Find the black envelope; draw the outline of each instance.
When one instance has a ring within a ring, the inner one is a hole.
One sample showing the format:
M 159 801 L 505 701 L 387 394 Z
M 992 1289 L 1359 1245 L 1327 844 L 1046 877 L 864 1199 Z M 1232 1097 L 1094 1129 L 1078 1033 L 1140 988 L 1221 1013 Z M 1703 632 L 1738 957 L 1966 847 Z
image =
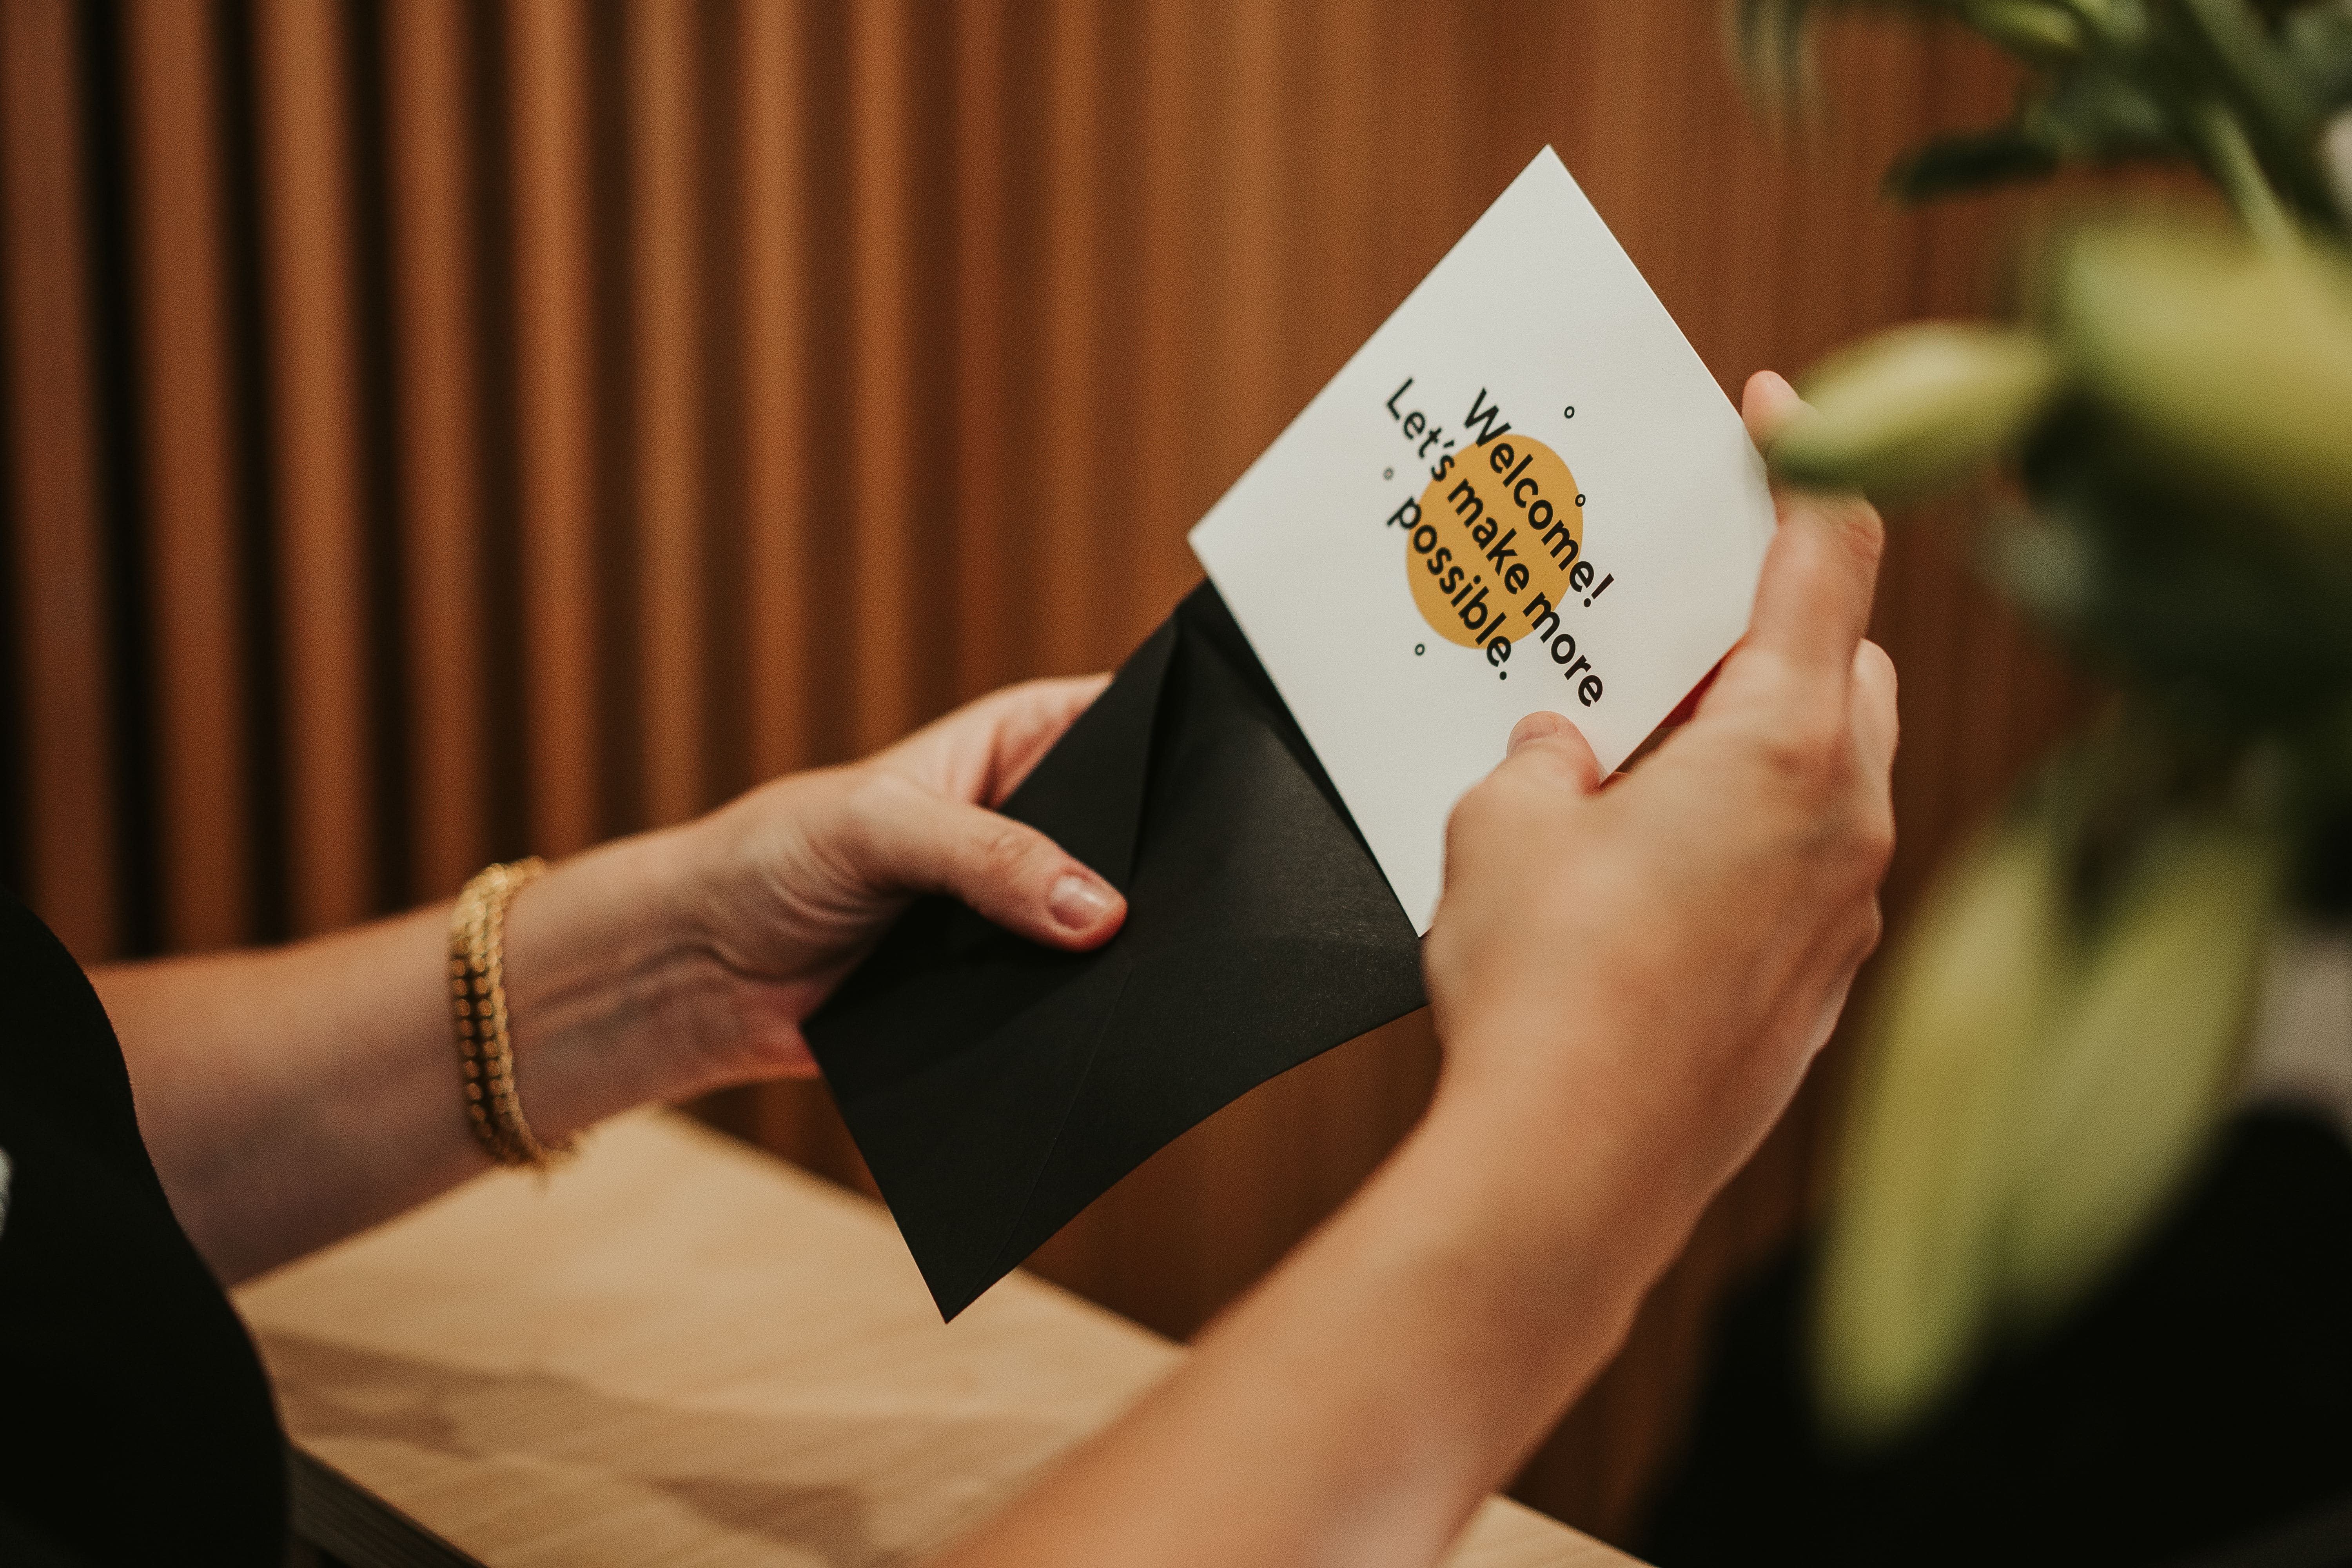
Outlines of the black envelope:
M 804 1028 L 845 1119 L 945 1318 L 953 1317 L 1150 1153 L 1258 1084 L 1423 1003 L 1416 934 L 1312 752 L 1213 586 L 1203 582 L 1136 653 L 1001 809 L 1052 836 L 1128 896 L 1129 914 L 1118 936 L 1092 954 L 1063 954 L 1011 935 L 948 899 L 913 906 Z

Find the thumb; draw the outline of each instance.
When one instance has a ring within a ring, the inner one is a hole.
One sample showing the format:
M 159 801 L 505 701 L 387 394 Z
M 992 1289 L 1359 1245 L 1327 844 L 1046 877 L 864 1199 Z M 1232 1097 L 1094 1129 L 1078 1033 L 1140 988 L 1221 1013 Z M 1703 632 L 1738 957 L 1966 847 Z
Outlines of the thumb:
M 1126 916 L 1125 900 L 1108 882 L 1037 830 L 982 807 L 915 788 L 892 790 L 887 809 L 869 813 L 863 835 L 865 870 L 882 886 L 951 894 L 996 924 L 1036 942 L 1077 952 L 1097 947 L 1116 933 Z
M 1601 770 L 1595 753 L 1574 723 L 1557 712 L 1539 711 L 1528 714 L 1515 726 L 1508 742 L 1506 759 L 1496 770 L 1497 774 L 1517 774 L 1538 779 L 1549 786 L 1580 795 L 1593 793 L 1601 783 Z
M 1802 399 L 1787 380 L 1773 371 L 1758 371 L 1744 386 L 1740 410 L 1742 420 L 1758 449 L 1769 452 L 1773 441 L 1792 417 L 1804 407 Z

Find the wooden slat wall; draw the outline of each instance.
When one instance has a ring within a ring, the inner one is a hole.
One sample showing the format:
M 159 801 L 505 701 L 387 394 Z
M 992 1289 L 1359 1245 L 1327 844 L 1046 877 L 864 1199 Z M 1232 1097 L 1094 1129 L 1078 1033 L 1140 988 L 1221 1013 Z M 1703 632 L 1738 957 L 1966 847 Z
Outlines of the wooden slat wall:
M 9 398 L 7 437 L 11 543 L 12 718 L 17 777 L 9 796 L 19 820 L 40 830 L 18 837 L 17 878 L 42 891 L 44 913 L 83 951 L 106 951 L 121 938 L 113 892 L 121 854 L 114 834 L 116 760 L 106 723 L 117 653 L 109 644 L 107 552 L 101 531 L 87 154 L 80 130 L 87 111 L 72 11 L 57 3 L 0 6 L 0 180 L 6 193 L 5 270 L 7 387 L 43 393 Z
M 5 376 L 7 639 L 0 668 L 0 867 L 87 958 L 279 939 L 447 893 L 477 865 L 684 817 L 775 772 L 856 754 L 1003 680 L 1115 663 L 1196 577 L 1181 534 L 1544 142 L 1555 142 L 1727 388 L 1889 320 L 1983 307 L 2015 205 L 1891 214 L 1871 197 L 1877 170 L 1926 129 L 1992 112 L 2010 86 L 2000 63 L 1956 37 L 1856 26 L 1832 37 L 1819 126 L 1777 142 L 1730 86 L 1715 0 L 8 0 L 0 10 L 0 353 Z M 1045 1249 L 1045 1271 L 1164 1329 L 1189 1333 L 1346 1194 L 1418 1112 L 1436 1063 L 1425 1023 L 1409 1019 L 1290 1076 L 1183 1139 Z M 1898 913 L 1933 860 L 2082 700 L 1969 583 L 1950 533 L 1923 524 L 1893 552 L 1879 625 L 1906 677 Z M 1674 1437 L 1722 1285 L 1786 1237 L 1817 1193 L 1839 1054 L 1656 1294 L 1625 1352 L 1528 1472 L 1526 1495 L 1603 1534 L 1628 1531 Z M 860 1174 L 819 1089 L 739 1095 L 713 1114 L 845 1179 Z
M 488 322 L 472 266 L 480 174 L 471 158 L 473 112 L 483 68 L 471 46 L 463 0 L 405 0 L 384 14 L 382 39 L 383 184 L 387 205 L 401 219 L 391 229 L 388 296 L 380 317 L 403 351 L 387 391 L 397 483 L 394 557 L 404 591 L 394 675 L 416 704 L 430 700 L 442 721 L 408 727 L 405 770 L 379 775 L 411 807 L 405 831 L 410 885 L 420 889 L 451 887 L 479 866 L 489 844 L 492 808 L 484 787 L 489 719 L 481 585 L 493 553 L 482 536 L 488 512 L 483 425 L 487 401 L 475 375 Z

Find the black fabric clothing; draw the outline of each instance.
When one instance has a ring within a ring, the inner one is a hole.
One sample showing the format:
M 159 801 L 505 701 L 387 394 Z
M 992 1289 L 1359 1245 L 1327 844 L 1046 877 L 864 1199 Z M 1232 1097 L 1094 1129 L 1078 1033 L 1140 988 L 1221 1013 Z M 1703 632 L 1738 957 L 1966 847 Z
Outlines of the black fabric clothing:
M 0 1229 L 0 1556 L 12 1563 L 283 1564 L 287 1555 L 284 1444 L 271 1394 L 251 1341 L 221 1289 L 175 1220 L 141 1139 L 124 1059 L 98 997 L 65 948 L 18 900 L 0 895 L 0 1146 L 12 1168 Z
M 1811 1259 L 1803 1248 L 1786 1256 L 1728 1312 L 1684 1468 L 1666 1489 L 1643 1552 L 1662 1568 L 1804 1563 L 1809 1568 L 2060 1563 L 2077 1568 L 2240 1563 L 2301 1568 L 2352 1563 L 2352 1146 L 2317 1113 L 2279 1107 L 2244 1110 L 2229 1126 L 2202 1177 L 2126 1266 L 2053 1331 L 1987 1368 L 1919 1432 L 1863 1457 L 1827 1448 L 1814 1420 L 1803 1351 Z

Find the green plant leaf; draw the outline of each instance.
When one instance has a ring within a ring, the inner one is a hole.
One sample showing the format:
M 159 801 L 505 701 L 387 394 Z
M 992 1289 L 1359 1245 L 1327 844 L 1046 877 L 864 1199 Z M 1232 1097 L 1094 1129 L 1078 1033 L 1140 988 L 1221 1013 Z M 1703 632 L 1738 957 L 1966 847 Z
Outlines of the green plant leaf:
M 2181 156 L 2191 151 L 2165 100 L 2146 82 L 2104 58 L 2068 72 L 2021 109 L 2020 121 L 2070 162 L 2109 163 L 2150 156 Z
M 2316 142 L 2329 111 L 2352 99 L 2352 11 L 2329 0 L 2252 5 L 2246 0 L 1727 0 L 1732 51 L 1740 75 L 1758 100 L 1781 112 L 1804 100 L 1811 26 L 1824 11 L 1866 9 L 1958 21 L 2004 47 L 2032 68 L 2005 123 L 1944 140 L 1898 161 L 1886 178 L 1887 190 L 1903 200 L 1922 201 L 2046 174 L 2063 165 L 2156 158 L 2192 160 L 2226 188 L 2251 223 L 2285 231 L 2284 213 L 2320 231 L 2344 233 L 2352 216 L 2341 208 Z
M 2241 495 L 2331 552 L 2352 547 L 2352 268 L 2341 258 L 2306 246 L 2269 253 L 2230 237 L 2187 229 L 2110 226 L 2080 230 L 2061 250 L 2053 294 L 2059 339 L 2073 374 L 2090 395 L 2141 437 L 2147 460 L 2221 496 Z
M 1997 43 L 2027 59 L 2052 62 L 2072 60 L 2082 53 L 2088 39 L 2079 16 L 2067 6 L 2033 0 L 1974 0 L 1962 13 L 1969 24 Z
M 2278 37 L 2287 67 L 2295 74 L 2307 96 L 2326 116 L 2352 104 L 2352 8 L 2337 5 L 2315 5 L 2297 11 L 2282 24 Z
M 2278 898 L 2281 855 L 2273 835 L 2226 812 L 2173 811 L 2134 841 L 2116 893 L 2086 926 L 2068 912 L 2074 807 L 2067 785 L 2095 759 L 2078 754 L 2055 765 L 2005 824 L 1955 861 L 1928 898 L 1879 997 L 1852 1101 L 1816 1297 L 1813 1364 L 1825 1426 L 1848 1446 L 1868 1447 L 1900 1436 L 1962 1382 L 1988 1351 L 2062 1314 L 2143 1233 L 2195 1159 L 2225 1101 Z
M 2062 153 L 2046 139 L 2017 127 L 2007 126 L 1987 131 L 1955 135 L 1934 142 L 1898 163 L 1885 177 L 1885 193 L 1900 201 L 1916 204 L 1996 185 L 2046 177 L 2061 166 Z
M 2217 1121 L 2246 1032 L 2263 957 L 2278 904 L 2280 857 L 2271 835 L 2225 818 L 2167 822 L 2154 837 L 2081 960 L 2067 1000 L 2033 1061 L 2034 1088 L 2019 1098 L 2011 1204 L 2003 1226 L 1995 1296 L 2020 1331 L 2033 1332 L 2053 1321 L 2106 1273 L 2162 1211 Z
M 2047 819 L 2026 816 L 1953 860 L 1923 906 L 1878 999 L 1846 1120 L 1837 1194 L 1827 1228 L 1815 1310 L 1814 1363 L 1825 1426 L 1847 1445 L 1865 1446 L 1897 1434 L 1958 1384 L 1993 1331 L 2000 1253 L 2000 1222 L 2011 1196 L 2012 1128 L 2036 1044 L 2061 984 L 2066 939 L 2059 850 Z
M 1957 323 L 1923 323 L 1890 330 L 1837 354 L 1804 377 L 1803 390 L 1811 406 L 1793 419 L 1771 448 L 1772 466 L 1794 482 L 1822 488 L 1858 489 L 1883 499 L 1901 499 L 1951 483 L 1979 469 L 2011 447 L 2047 405 L 2058 387 L 2058 359 L 2040 338 L 2029 332 Z
M 2333 191 L 2318 162 L 2317 142 L 2324 117 L 2301 77 L 2263 21 L 2243 0 L 2166 0 L 2185 18 L 2178 32 L 2180 49 L 2193 57 L 2196 75 L 2231 105 L 2273 186 L 2289 205 L 2324 223 L 2336 216 Z
M 2298 533 L 2240 500 L 2212 500 L 2148 462 L 2142 443 L 2095 409 L 2076 405 L 2036 432 L 2021 464 L 2032 512 L 1988 534 L 1988 563 L 1997 583 L 2014 602 L 2064 639 L 2085 664 L 2127 690 L 2144 695 L 2182 730 L 2235 740 L 2305 722 L 2352 696 L 2352 640 L 2338 629 L 2352 622 L 2352 570 L 2315 555 Z

